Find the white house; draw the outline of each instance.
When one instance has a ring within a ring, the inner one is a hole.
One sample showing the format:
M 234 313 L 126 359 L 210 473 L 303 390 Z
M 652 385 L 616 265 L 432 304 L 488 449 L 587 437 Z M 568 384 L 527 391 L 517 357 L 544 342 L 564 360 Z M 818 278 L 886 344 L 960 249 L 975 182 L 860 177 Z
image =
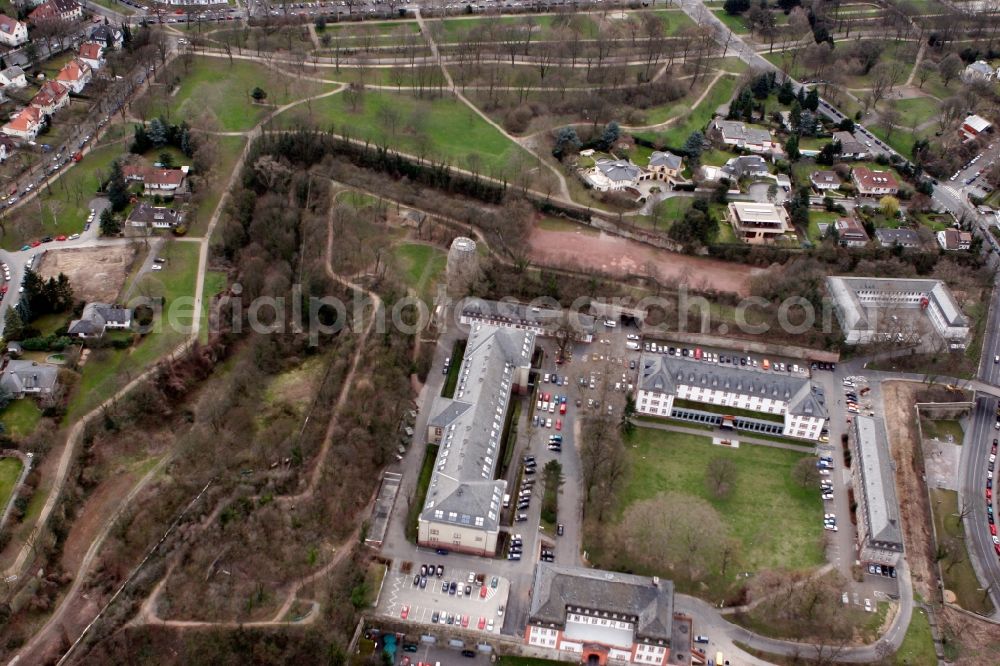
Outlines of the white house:
M 602 191 L 616 191 L 636 186 L 639 181 L 648 178 L 648 173 L 628 160 L 615 160 L 603 159 L 597 161 L 594 167 L 587 173 L 586 177 L 595 190 Z
M 660 354 L 644 354 L 640 361 L 640 373 L 636 399 L 636 411 L 641 414 L 709 423 L 735 429 L 812 440 L 818 439 L 828 416 L 823 389 L 804 376 L 741 366 L 731 366 Z M 758 412 L 760 417 L 744 416 L 737 413 L 727 414 L 727 407 L 739 412 Z M 702 403 L 713 407 L 705 410 L 691 403 Z
M 972 242 L 972 234 L 967 231 L 960 231 L 953 228 L 950 228 L 937 232 L 936 238 L 941 248 L 947 251 L 952 251 L 969 250 Z
M 66 86 L 71 91 L 76 94 L 80 93 L 90 81 L 92 77 L 92 70 L 89 65 L 78 58 L 75 58 L 66 63 L 57 75 L 56 80 Z
M 4 14 L 0 14 L 0 44 L 13 48 L 25 43 L 28 41 L 28 32 L 26 24 Z
M 963 71 L 961 75 L 962 80 L 967 83 L 978 81 L 990 81 L 994 79 L 997 73 L 994 70 L 986 61 L 979 60 L 968 65 Z
M 722 141 L 725 145 L 760 153 L 780 150 L 779 146 L 773 139 L 770 131 L 766 129 L 750 127 L 742 122 L 717 119 L 712 122 L 712 128 L 717 131 Z
M 104 65 L 105 61 L 103 55 L 104 47 L 98 42 L 86 42 L 80 45 L 78 53 L 79 59 L 88 65 L 92 70 L 98 70 Z
M 23 70 L 17 66 L 12 66 L 0 71 L 0 85 L 6 88 L 19 89 L 27 86 L 27 81 Z
M 29 106 L 19 112 L 6 124 L 2 127 L 2 131 L 7 135 L 30 141 L 35 139 L 41 127 L 43 115 L 36 108 Z
M 71 321 L 67 331 L 69 336 L 87 339 L 101 338 L 107 329 L 125 330 L 131 327 L 131 311 L 127 308 L 101 303 L 93 302 L 87 304 L 84 308 L 80 319 Z

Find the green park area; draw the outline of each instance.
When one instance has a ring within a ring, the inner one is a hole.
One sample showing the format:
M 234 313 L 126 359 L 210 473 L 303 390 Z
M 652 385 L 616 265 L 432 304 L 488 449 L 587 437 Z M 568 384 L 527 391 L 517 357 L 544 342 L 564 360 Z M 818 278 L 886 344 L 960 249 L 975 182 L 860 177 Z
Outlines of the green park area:
M 424 299 L 432 298 L 434 293 L 434 287 L 444 272 L 447 258 L 446 253 L 440 249 L 428 244 L 410 243 L 403 243 L 392 248 L 397 270 L 407 286 Z M 432 305 L 426 299 L 427 306 Z
M 964 526 L 959 512 L 957 492 L 937 488 L 929 490 L 937 543 L 937 554 L 943 556 L 938 562 L 944 581 L 945 589 L 954 593 L 956 603 L 967 610 L 986 616 L 992 614 L 993 608 L 988 595 L 984 593 L 970 561 L 965 539 Z
M 321 84 L 278 74 L 264 65 L 244 60 L 229 61 L 223 58 L 194 57 L 188 66 L 175 63 L 173 73 L 180 81 L 178 88 L 156 104 L 148 115 L 153 116 L 161 115 L 173 122 L 196 119 L 206 113 L 213 114 L 221 131 L 243 131 L 251 129 L 266 115 L 281 105 L 332 89 Z M 255 102 L 251 95 L 258 86 L 268 95 L 261 103 Z
M 902 666 L 932 666 L 938 663 L 933 637 L 926 612 L 918 607 L 913 609 L 911 620 L 903 641 L 895 655 L 895 664 Z
M 15 486 L 23 468 L 23 465 L 20 459 L 16 457 L 5 457 L 0 459 L 0 514 L 5 509 L 15 488 Z
M 823 563 L 822 502 L 814 486 L 803 487 L 793 477 L 793 468 L 805 455 L 791 450 L 745 444 L 736 449 L 713 445 L 711 438 L 639 426 L 625 441 L 630 473 L 617 496 L 619 512 L 624 516 L 633 504 L 651 499 L 666 491 L 688 498 L 693 502 L 704 501 L 716 510 L 730 538 L 738 542 L 738 570 L 754 572 L 769 569 L 807 569 Z M 642 570 L 615 548 L 595 549 L 585 545 L 595 565 L 620 570 Z M 710 463 L 715 459 L 727 460 L 731 470 L 728 493 L 723 497 L 712 491 L 707 481 Z M 708 578 L 695 586 L 704 592 L 706 584 L 715 590 L 728 588 L 729 581 L 717 581 L 718 572 L 709 572 Z M 685 581 L 678 581 L 679 587 L 685 587 Z
M 16 250 L 29 241 L 46 235 L 55 236 L 62 234 L 68 235 L 81 232 L 89 212 L 89 203 L 97 194 L 97 190 L 110 173 L 111 163 L 123 153 L 120 145 L 110 145 L 93 150 L 86 154 L 80 163 L 65 167 L 59 178 L 42 187 L 36 200 L 27 205 L 22 206 L 10 215 L 13 224 L 9 223 L 4 226 L 3 247 L 8 250 Z
M 98 405 L 144 371 L 151 369 L 158 359 L 172 351 L 188 338 L 194 317 L 204 318 L 204 313 L 194 313 L 193 304 L 199 259 L 200 243 L 173 240 L 166 243 L 159 256 L 166 259 L 163 270 L 141 276 L 132 296 L 163 297 L 163 313 L 154 321 L 153 329 L 125 349 L 106 348 L 94 351 L 83 367 L 81 380 L 68 405 L 66 420 L 70 422 Z M 116 332 L 108 335 L 113 339 L 129 339 L 134 335 L 129 332 Z
M 338 134 L 386 146 L 429 160 L 439 160 L 482 173 L 501 175 L 520 168 L 532 157 L 471 109 L 453 96 L 420 98 L 404 93 L 364 91 L 354 96 L 342 93 L 315 100 L 308 109 L 303 105 L 293 113 L 283 114 L 276 119 L 279 125 L 290 128 L 301 126 L 303 113 L 309 113 L 315 125 L 332 129 Z
M 34 400 L 27 398 L 18 400 L 12 400 L 0 413 L 0 421 L 6 433 L 15 438 L 25 437 L 33 431 L 41 416 L 41 411 Z
M 712 87 L 701 103 L 692 109 L 686 110 L 678 107 L 668 111 L 674 117 L 679 117 L 678 121 L 670 125 L 663 131 L 643 131 L 632 133 L 637 137 L 665 147 L 680 150 L 691 133 L 695 131 L 703 131 L 711 120 L 717 108 L 730 100 L 734 92 L 736 83 L 735 79 L 730 76 L 722 76 Z M 647 117 L 657 117 L 654 111 L 650 110 Z

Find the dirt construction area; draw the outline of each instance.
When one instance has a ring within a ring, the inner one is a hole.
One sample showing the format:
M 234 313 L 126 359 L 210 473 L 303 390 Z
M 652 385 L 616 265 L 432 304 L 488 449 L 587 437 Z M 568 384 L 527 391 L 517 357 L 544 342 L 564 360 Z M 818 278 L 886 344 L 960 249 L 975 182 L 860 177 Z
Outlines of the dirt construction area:
M 685 255 L 660 249 L 638 242 L 591 230 L 569 231 L 545 230 L 536 227 L 532 232 L 530 239 L 532 260 L 539 264 L 569 269 L 595 270 L 617 277 L 639 275 L 655 277 L 661 282 L 687 286 L 693 290 L 727 292 L 749 296 L 750 278 L 762 270 L 741 264 Z
M 49 250 L 42 255 L 36 269 L 40 276 L 46 279 L 64 273 L 70 280 L 76 298 L 87 302 L 117 303 L 123 285 L 130 272 L 137 253 L 136 246 L 132 243 L 112 246 L 88 248 Z

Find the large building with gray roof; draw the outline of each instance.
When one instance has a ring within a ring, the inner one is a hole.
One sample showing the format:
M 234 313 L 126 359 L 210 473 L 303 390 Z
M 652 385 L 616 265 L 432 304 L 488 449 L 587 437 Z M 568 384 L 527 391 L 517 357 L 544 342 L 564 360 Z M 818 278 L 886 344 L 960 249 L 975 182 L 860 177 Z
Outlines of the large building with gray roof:
M 552 564 L 542 562 L 535 566 L 525 637 L 526 644 L 545 649 L 579 655 L 579 661 L 586 664 L 626 663 L 631 664 L 667 664 L 670 657 L 672 640 L 674 588 L 672 582 L 657 578 Z
M 598 327 L 594 316 L 571 310 L 556 309 L 509 301 L 492 301 L 474 298 L 470 298 L 463 301 L 460 308 L 460 323 L 464 325 L 472 325 L 476 323 L 485 323 L 494 326 L 530 331 L 539 336 L 553 337 L 568 333 L 577 341 L 590 343 Z
M 965 349 L 970 335 L 969 323 L 947 286 L 941 280 L 929 279 L 851 277 L 829 276 L 826 283 L 828 292 L 834 303 L 835 311 L 847 344 L 867 344 L 877 340 L 894 316 L 893 312 L 905 310 L 919 310 L 924 313 L 936 332 L 954 349 Z
M 803 375 L 712 362 L 660 354 L 644 354 L 640 361 L 640 372 L 636 401 L 636 411 L 642 414 L 691 420 L 738 429 L 810 440 L 817 440 L 828 417 L 824 394 L 821 388 Z M 701 411 L 690 403 L 703 403 L 712 407 Z M 759 413 L 762 417 L 758 419 L 741 414 L 746 411 Z M 727 415 L 726 407 L 733 408 L 734 415 Z
M 857 512 L 858 524 L 859 559 L 864 563 L 868 563 L 895 566 L 903 550 L 903 543 L 898 503 L 895 491 L 895 481 L 893 464 L 888 449 L 888 444 L 882 419 L 857 415 L 853 419 L 852 438 L 854 460 L 852 480 L 855 496 L 859 504 Z
M 531 331 L 495 326 L 478 321 L 472 323 L 453 398 L 436 397 L 431 404 L 427 428 L 427 441 L 439 445 L 425 501 L 418 519 L 418 543 L 423 546 L 440 548 L 484 556 L 495 554 L 503 496 L 506 490 L 506 481 L 495 478 L 511 395 L 527 390 L 530 366 L 535 344 L 535 334 Z

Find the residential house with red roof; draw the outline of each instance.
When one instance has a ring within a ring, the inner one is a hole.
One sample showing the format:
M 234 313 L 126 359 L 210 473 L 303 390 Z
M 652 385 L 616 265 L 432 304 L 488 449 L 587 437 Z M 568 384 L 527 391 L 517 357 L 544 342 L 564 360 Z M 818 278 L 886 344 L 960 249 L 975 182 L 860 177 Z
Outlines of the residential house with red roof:
M 19 112 L 6 124 L 2 127 L 2 131 L 8 135 L 31 141 L 35 139 L 41 127 L 43 119 L 43 114 L 36 108 L 29 106 Z
M 80 4 L 73 0 L 49 0 L 40 5 L 29 14 L 28 18 L 30 23 L 35 24 L 49 20 L 54 20 L 73 21 L 81 19 L 83 15 L 83 9 Z
M 90 66 L 78 58 L 75 58 L 66 63 L 57 75 L 56 80 L 66 86 L 72 93 L 79 94 L 90 81 L 92 77 L 92 70 Z
M 105 61 L 103 57 L 104 48 L 99 42 L 86 42 L 81 44 L 78 53 L 79 59 L 94 70 L 98 70 L 104 65 Z
M 175 169 L 168 169 L 156 168 L 143 165 L 125 165 L 123 169 L 123 175 L 127 181 L 143 183 L 145 192 L 171 194 L 180 189 L 190 168 L 186 166 Z
M 894 175 L 888 171 L 876 171 L 860 166 L 852 169 L 852 179 L 857 189 L 858 194 L 862 196 L 873 196 L 896 195 L 899 190 L 899 184 Z
M 28 42 L 28 33 L 26 24 L 4 14 L 0 14 L 0 43 L 9 47 L 16 47 Z
M 31 101 L 30 106 L 37 109 L 44 115 L 51 115 L 69 103 L 69 90 L 63 85 L 55 81 L 47 81 Z

